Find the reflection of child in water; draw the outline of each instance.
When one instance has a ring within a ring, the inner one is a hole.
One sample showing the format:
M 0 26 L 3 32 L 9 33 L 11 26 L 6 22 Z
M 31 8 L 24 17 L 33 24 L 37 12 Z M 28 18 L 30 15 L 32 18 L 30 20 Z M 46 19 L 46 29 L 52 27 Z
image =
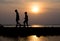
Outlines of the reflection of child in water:
M 28 16 L 26 11 L 25 13 L 25 17 L 24 20 L 25 18 L 24 23 L 24 28 L 26 23 L 27 27 L 28 27 Z
M 16 14 L 16 27 L 21 24 L 19 22 L 20 18 L 19 20 L 19 14 L 17 10 L 18 9 L 15 10 Z

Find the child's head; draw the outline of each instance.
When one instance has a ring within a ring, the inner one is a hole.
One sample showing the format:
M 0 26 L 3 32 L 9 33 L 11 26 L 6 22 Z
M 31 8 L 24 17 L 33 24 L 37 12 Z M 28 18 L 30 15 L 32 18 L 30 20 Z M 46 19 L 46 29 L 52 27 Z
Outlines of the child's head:
M 14 11 L 17 12 L 17 9 Z
M 27 14 L 27 12 L 24 13 Z

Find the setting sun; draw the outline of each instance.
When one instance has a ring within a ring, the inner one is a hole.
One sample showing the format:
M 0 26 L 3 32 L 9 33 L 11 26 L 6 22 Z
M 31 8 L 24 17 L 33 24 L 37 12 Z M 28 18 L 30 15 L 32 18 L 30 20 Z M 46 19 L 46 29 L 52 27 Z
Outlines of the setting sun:
M 28 9 L 30 13 L 37 14 L 44 12 L 44 8 L 43 10 L 44 4 L 43 3 L 39 3 L 35 2 L 36 3 L 30 3 L 27 8 Z M 28 8 L 29 6 L 29 10 Z
M 37 6 L 33 6 L 31 11 L 36 13 L 39 12 L 39 7 Z

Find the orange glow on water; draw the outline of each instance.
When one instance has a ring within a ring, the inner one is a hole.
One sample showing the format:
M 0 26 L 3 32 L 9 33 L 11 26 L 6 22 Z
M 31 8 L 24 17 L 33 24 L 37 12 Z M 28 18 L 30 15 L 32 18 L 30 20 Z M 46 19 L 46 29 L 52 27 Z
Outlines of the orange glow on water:
M 31 35 L 33 36 L 29 36 L 28 39 L 30 41 L 39 41 L 38 37 L 35 35 Z
M 32 25 L 32 27 L 45 27 L 42 25 Z
M 43 36 L 37 37 L 36 35 L 32 35 L 28 37 L 28 41 L 48 41 L 48 38 Z

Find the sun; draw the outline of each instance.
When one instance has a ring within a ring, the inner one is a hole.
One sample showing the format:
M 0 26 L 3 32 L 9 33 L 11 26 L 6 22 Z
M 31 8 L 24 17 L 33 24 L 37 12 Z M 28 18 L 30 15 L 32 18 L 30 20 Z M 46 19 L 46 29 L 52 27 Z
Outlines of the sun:
M 32 6 L 31 11 L 35 13 L 38 13 L 39 11 L 39 7 L 35 5 L 36 6 Z
M 32 7 L 32 12 L 36 12 L 35 13 L 39 11 L 39 8 L 37 6 L 33 6 L 35 7 Z
M 32 2 L 32 3 L 27 4 L 27 9 L 26 9 L 29 13 L 34 14 L 41 14 L 45 12 L 45 3 L 36 2 Z

